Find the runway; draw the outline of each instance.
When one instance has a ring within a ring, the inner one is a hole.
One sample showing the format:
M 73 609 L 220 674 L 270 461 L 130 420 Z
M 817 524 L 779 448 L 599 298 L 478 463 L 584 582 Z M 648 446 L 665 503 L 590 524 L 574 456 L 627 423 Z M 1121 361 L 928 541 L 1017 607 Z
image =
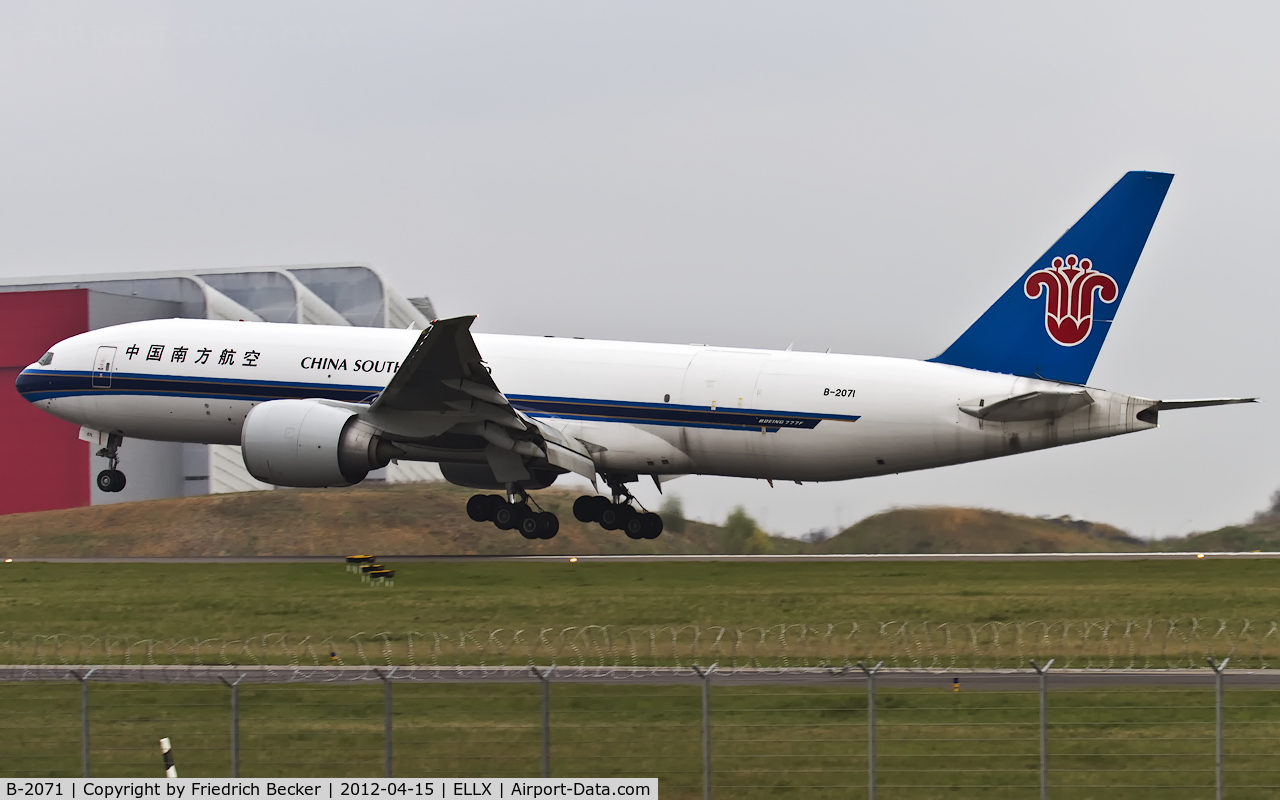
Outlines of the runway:
M 1100 561 L 1264 560 L 1280 559 L 1280 552 L 1140 552 L 1126 553 L 1104 552 L 1099 553 L 935 554 L 804 554 L 782 555 L 579 555 L 569 554 L 547 555 L 489 555 L 371 554 L 386 562 L 453 562 L 458 563 L 501 562 L 564 563 L 572 560 L 578 563 L 675 562 L 833 562 L 859 563 L 892 562 L 1025 562 Z M 346 555 L 325 556 L 179 557 L 17 558 L 4 560 L 13 563 L 73 563 L 96 564 L 160 563 L 223 564 L 342 563 Z

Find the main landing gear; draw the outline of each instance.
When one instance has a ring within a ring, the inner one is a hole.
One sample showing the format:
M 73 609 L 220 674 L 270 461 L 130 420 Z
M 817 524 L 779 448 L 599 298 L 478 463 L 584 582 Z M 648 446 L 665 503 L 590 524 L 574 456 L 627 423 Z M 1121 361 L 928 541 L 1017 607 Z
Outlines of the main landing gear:
M 109 468 L 100 472 L 96 478 L 96 484 L 99 489 L 104 492 L 114 493 L 122 491 L 126 485 L 126 475 L 118 469 L 119 457 L 118 451 L 123 439 L 122 435 L 111 432 L 108 436 L 107 445 L 99 450 L 95 455 L 107 458 L 109 462 Z
M 559 531 L 559 519 L 551 512 L 531 509 L 529 496 L 520 489 L 509 489 L 508 499 L 498 495 L 474 495 L 467 502 L 467 514 L 475 522 L 490 522 L 500 530 L 518 530 L 525 539 L 552 539 Z M 578 497 L 573 506 L 573 514 L 580 522 L 593 522 L 610 531 L 622 530 L 632 540 L 655 539 L 663 532 L 663 520 L 658 514 L 635 509 L 634 499 L 622 484 L 610 484 L 614 499 L 593 495 Z
M 528 496 L 521 493 L 514 496 L 510 501 L 498 495 L 473 495 L 467 503 L 467 514 L 473 520 L 479 522 L 491 522 L 500 530 L 518 530 L 525 539 L 552 539 L 559 531 L 559 520 L 553 513 L 544 511 L 535 511 L 530 508 Z
M 608 531 L 621 530 L 631 539 L 655 539 L 663 532 L 663 521 L 657 513 L 637 511 L 630 503 L 631 498 L 629 494 L 623 494 L 614 502 L 603 496 L 581 496 L 574 503 L 573 510 L 575 517 L 582 522 L 595 522 Z

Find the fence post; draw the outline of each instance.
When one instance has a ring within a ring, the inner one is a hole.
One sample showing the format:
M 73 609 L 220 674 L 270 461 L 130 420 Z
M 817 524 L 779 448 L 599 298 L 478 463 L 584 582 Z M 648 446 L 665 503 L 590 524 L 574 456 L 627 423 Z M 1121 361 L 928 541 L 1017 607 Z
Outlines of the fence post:
M 90 743 L 89 710 L 88 679 L 98 668 L 89 669 L 83 676 L 73 671 L 69 673 L 80 682 L 81 690 L 81 735 L 82 775 L 85 779 L 90 777 Z
M 241 675 L 233 682 L 229 682 L 219 675 L 219 680 L 230 689 L 230 750 L 231 778 L 239 778 L 239 744 L 238 727 L 239 719 L 238 686 L 245 676 Z
M 541 761 L 542 778 L 550 778 L 550 727 L 549 723 L 550 709 L 549 683 L 551 675 L 555 668 L 554 662 L 545 673 L 538 670 L 536 666 L 531 665 L 530 669 L 539 680 L 541 684 L 542 707 L 541 724 L 541 740 L 542 744 Z
M 714 663 L 704 671 L 700 666 L 694 663 L 693 668 L 702 680 L 702 733 L 703 755 L 703 794 L 704 800 L 711 800 L 711 749 L 710 726 L 710 697 L 709 692 L 711 676 L 718 664 Z
M 159 740 L 161 750 L 165 769 L 165 777 L 168 779 L 176 779 L 177 777 L 175 756 L 172 749 L 171 741 L 167 736 Z
M 1055 659 L 1050 659 L 1043 667 L 1039 666 L 1033 658 L 1030 663 L 1039 675 L 1039 736 L 1040 758 L 1040 800 L 1048 800 L 1048 763 L 1047 740 L 1047 674 Z
M 373 671 L 382 679 L 384 686 L 384 730 L 385 758 L 385 778 L 393 778 L 393 698 L 391 681 L 398 667 L 392 667 L 389 672 L 384 673 L 377 669 Z
M 1230 659 L 1226 658 L 1220 664 L 1215 662 L 1213 658 L 1207 658 L 1208 663 L 1215 673 L 1215 758 L 1216 800 L 1222 800 L 1224 792 L 1223 721 L 1223 688 L 1224 678 L 1223 673 Z
M 883 660 L 869 670 L 861 661 L 856 664 L 865 673 L 867 682 L 868 716 L 868 740 L 867 747 L 868 769 L 868 800 L 876 800 L 876 698 L 875 685 L 876 675 L 883 665 Z

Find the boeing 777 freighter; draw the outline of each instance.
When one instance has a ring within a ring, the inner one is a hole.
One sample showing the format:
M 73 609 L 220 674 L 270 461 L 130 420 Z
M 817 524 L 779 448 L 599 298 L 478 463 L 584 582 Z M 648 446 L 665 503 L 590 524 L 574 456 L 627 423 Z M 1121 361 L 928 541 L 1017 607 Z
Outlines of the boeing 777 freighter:
M 627 485 L 640 479 L 699 474 L 791 481 L 836 481 L 950 465 L 1156 428 L 1161 410 L 1250 401 L 1244 398 L 1161 402 L 1085 386 L 1172 180 L 1169 174 L 1131 171 L 1115 185 L 942 354 L 929 360 L 470 333 L 471 316 L 435 321 L 424 331 L 175 319 L 131 323 L 92 331 L 59 342 L 18 376 L 17 388 L 31 403 L 100 437 L 111 466 L 97 477 L 103 491 L 120 491 L 126 482 L 117 462 L 124 438 L 241 445 L 246 468 L 258 479 L 282 487 L 350 486 L 395 459 L 438 462 L 444 477 L 455 484 L 503 493 L 473 496 L 466 507 L 471 517 L 534 539 L 555 537 L 560 522 L 528 495 L 570 472 L 606 484 L 610 496 L 583 495 L 574 505 L 575 516 L 637 539 L 658 537 L 662 519 L 637 507 Z

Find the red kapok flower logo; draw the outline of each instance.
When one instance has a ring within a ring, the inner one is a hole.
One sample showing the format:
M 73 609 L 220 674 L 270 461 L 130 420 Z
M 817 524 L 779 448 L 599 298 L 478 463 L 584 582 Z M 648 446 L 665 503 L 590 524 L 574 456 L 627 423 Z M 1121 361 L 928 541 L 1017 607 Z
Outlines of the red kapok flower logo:
M 1053 258 L 1051 267 L 1033 272 L 1024 282 L 1024 292 L 1031 300 L 1046 294 L 1045 328 L 1050 337 L 1059 345 L 1074 346 L 1084 341 L 1091 331 L 1095 293 L 1103 303 L 1115 303 L 1119 294 L 1119 286 L 1111 276 L 1094 270 L 1090 259 L 1069 255 L 1065 259 L 1058 257 Z

